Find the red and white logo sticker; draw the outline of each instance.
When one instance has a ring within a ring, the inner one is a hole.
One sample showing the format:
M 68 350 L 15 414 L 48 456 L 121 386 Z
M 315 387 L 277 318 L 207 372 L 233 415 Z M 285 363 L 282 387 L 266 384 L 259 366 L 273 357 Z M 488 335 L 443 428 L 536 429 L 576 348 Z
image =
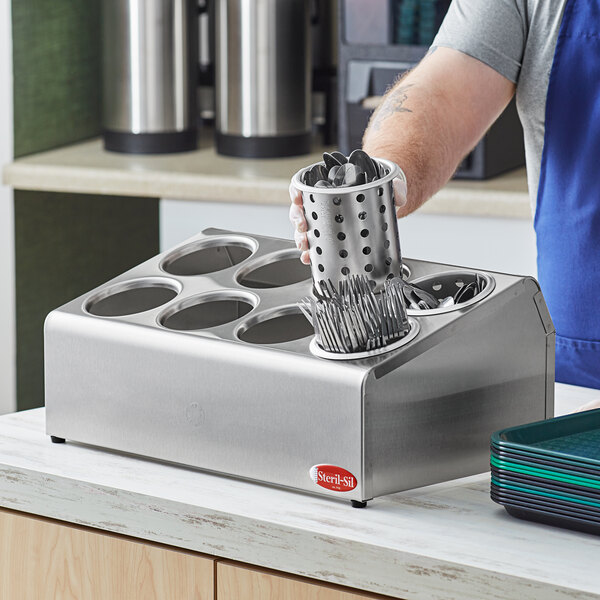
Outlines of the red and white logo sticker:
M 339 492 L 347 492 L 353 490 L 357 485 L 357 479 L 348 471 L 338 466 L 322 464 L 313 466 L 309 471 L 311 479 L 318 485 L 329 490 Z

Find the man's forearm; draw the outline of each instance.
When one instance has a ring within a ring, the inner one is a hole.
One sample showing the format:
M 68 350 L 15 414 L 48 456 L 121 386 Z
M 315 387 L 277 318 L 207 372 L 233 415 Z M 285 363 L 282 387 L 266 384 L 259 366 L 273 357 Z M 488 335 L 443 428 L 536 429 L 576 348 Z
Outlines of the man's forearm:
M 471 150 L 508 103 L 514 91 L 513 84 L 484 64 L 459 52 L 445 48 L 441 48 L 426 57 L 417 67 L 396 83 L 386 95 L 372 117 L 363 140 L 363 147 L 369 155 L 390 159 L 400 165 L 406 175 L 408 183 L 407 205 L 400 210 L 401 217 L 418 208 L 447 182 L 464 156 Z

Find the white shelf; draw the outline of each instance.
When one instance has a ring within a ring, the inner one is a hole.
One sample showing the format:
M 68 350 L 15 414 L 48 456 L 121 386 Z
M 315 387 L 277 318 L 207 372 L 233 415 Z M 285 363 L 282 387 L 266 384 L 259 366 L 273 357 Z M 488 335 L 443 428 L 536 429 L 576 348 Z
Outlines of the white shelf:
M 179 199 L 184 200 L 277 205 L 285 205 L 289 203 L 288 189 L 291 177 L 300 168 L 320 159 L 323 148 L 315 147 L 312 155 L 289 158 L 252 160 L 224 157 L 217 154 L 209 139 L 202 142 L 198 150 L 188 153 L 164 155 L 128 155 L 106 152 L 99 138 L 18 159 L 5 167 L 3 173 L 4 183 L 15 189 Z M 521 169 L 487 181 L 452 180 L 420 210 L 427 213 L 518 218 L 531 218 L 525 170 Z

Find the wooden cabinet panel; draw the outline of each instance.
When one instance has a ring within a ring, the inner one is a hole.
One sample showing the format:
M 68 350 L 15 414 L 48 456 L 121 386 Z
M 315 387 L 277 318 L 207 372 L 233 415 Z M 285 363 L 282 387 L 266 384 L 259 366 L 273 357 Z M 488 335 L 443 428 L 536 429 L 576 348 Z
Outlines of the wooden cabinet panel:
M 224 561 L 217 562 L 217 600 L 366 600 L 390 598 L 367 593 L 353 592 L 338 586 L 327 584 L 321 584 L 299 577 L 281 574 Z
M 193 553 L 177 550 L 157 544 L 146 543 L 127 537 L 98 532 L 92 529 L 67 525 L 58 522 L 0 509 L 0 600 L 214 600 L 214 560 Z

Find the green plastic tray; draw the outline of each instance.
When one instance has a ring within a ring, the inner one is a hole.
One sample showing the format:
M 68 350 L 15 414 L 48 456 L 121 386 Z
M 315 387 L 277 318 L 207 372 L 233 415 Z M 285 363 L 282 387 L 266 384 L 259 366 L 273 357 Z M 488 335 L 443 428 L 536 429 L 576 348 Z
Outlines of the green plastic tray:
M 573 493 L 600 502 L 600 490 L 575 484 L 529 476 L 524 474 L 501 471 L 492 468 L 491 476 L 504 483 L 512 483 L 516 485 L 522 484 L 535 486 L 541 489 L 545 489 L 551 492 L 554 491 L 561 493 Z
M 566 515 L 530 507 L 524 505 L 516 502 L 511 503 L 507 502 L 500 502 L 504 507 L 508 514 L 512 516 L 534 522 L 591 534 L 596 535 L 600 535 L 600 525 L 589 521 L 586 519 L 581 519 L 570 515 Z
M 514 458 L 519 457 L 528 461 L 542 461 L 550 463 L 554 466 L 578 470 L 576 469 L 586 470 L 591 472 L 600 474 L 600 467 L 584 459 L 564 458 L 560 458 L 536 451 L 525 451 L 513 447 L 508 444 L 502 445 L 491 444 L 490 449 L 492 453 L 509 455 Z
M 519 476 L 515 474 L 511 474 L 492 472 L 491 477 L 493 481 L 492 485 L 511 485 L 529 487 L 545 492 L 578 496 L 593 502 L 600 502 L 600 493 L 596 490 L 570 484 L 556 482 L 546 483 L 547 480 L 533 480 L 523 475 Z
M 491 479 L 493 485 L 500 489 L 510 490 L 527 493 L 535 496 L 539 496 L 579 504 L 600 508 L 600 502 L 597 502 L 585 497 L 569 493 L 563 493 L 550 491 L 525 484 L 517 485 L 502 482 L 493 477 Z
M 507 445 L 525 451 L 535 451 L 544 455 L 557 458 L 579 460 L 583 459 L 588 463 L 600 467 L 600 409 L 592 410 L 529 424 L 504 429 L 493 434 L 491 439 L 493 444 L 503 446 Z
M 500 460 L 491 455 L 490 464 L 500 470 L 504 471 L 529 475 L 562 482 L 575 484 L 600 490 L 600 478 L 588 477 L 576 475 L 564 470 L 545 469 L 532 466 L 522 463 L 512 462 Z
M 546 468 L 550 470 L 564 469 L 571 474 L 577 475 L 585 477 L 590 475 L 593 477 L 600 476 L 600 469 L 593 466 L 578 462 L 559 459 L 552 457 L 538 455 L 528 454 L 516 450 L 504 449 L 499 449 L 493 446 L 491 450 L 491 455 L 498 459 L 513 462 L 523 462 L 531 466 L 536 466 L 540 468 Z
M 494 501 L 499 503 L 508 502 L 519 502 L 528 504 L 531 507 L 546 510 L 558 511 L 567 514 L 596 521 L 600 524 L 600 509 L 596 509 L 581 505 L 576 505 L 570 502 L 565 502 L 552 499 L 529 495 L 523 493 L 510 491 L 508 494 L 493 488 L 490 494 L 490 498 Z

